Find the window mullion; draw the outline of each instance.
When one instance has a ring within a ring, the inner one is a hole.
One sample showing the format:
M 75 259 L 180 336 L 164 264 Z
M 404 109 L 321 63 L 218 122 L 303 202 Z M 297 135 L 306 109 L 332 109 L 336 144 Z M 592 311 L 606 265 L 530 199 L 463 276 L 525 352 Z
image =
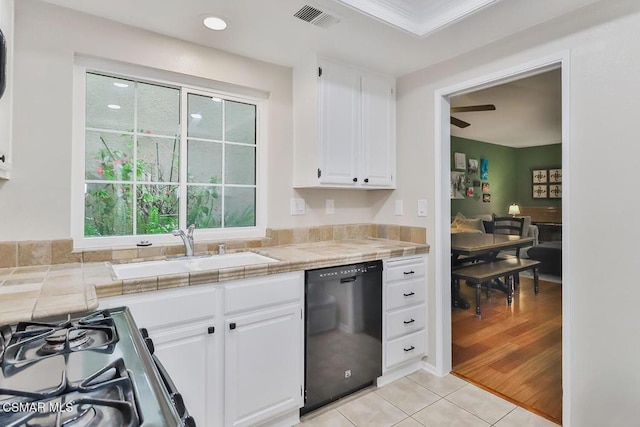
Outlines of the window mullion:
M 132 233 L 134 236 L 138 234 L 137 231 L 138 206 L 137 199 L 137 173 L 138 131 L 138 82 L 134 82 L 134 118 L 133 141 L 133 145 L 132 149 L 133 153 L 132 178 L 133 185 L 132 192 L 132 207 L 133 205 L 132 214 L 133 216 L 132 220 L 133 228 Z
M 179 139 L 180 143 L 179 158 L 179 227 L 184 230 L 188 226 L 187 221 L 187 159 L 187 132 L 188 98 L 188 93 L 185 88 L 181 88 L 180 95 L 180 122 Z
M 225 206 L 226 187 L 226 122 L 226 109 L 227 101 L 223 99 L 222 104 L 222 124 L 221 122 L 222 133 L 221 137 L 222 143 L 222 169 L 221 184 L 222 182 L 221 191 L 221 227 L 223 230 L 226 226 L 225 222 L 226 204 Z

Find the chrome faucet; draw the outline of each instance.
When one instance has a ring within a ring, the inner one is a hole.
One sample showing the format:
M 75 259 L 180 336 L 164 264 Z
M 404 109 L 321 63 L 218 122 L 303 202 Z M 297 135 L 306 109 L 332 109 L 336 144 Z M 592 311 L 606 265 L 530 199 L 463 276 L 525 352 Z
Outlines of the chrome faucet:
M 189 257 L 193 256 L 194 252 L 194 242 L 193 233 L 195 228 L 195 224 L 191 224 L 188 228 L 187 234 L 182 230 L 175 230 L 171 233 L 175 236 L 181 237 L 185 246 L 185 256 Z

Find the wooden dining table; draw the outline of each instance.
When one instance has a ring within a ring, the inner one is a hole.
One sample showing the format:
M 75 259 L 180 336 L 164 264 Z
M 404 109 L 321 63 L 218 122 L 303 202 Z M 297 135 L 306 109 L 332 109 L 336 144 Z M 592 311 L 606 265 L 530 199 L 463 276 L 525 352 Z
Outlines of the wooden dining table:
M 488 262 L 493 262 L 501 251 L 534 245 L 534 237 L 529 237 L 504 234 L 480 233 L 456 233 L 451 235 L 451 266 L 452 270 L 458 267 L 473 261 Z M 452 285 L 452 306 L 468 308 L 470 304 L 460 296 L 458 290 Z M 497 282 L 495 288 L 504 290 L 506 293 L 506 288 L 503 283 Z

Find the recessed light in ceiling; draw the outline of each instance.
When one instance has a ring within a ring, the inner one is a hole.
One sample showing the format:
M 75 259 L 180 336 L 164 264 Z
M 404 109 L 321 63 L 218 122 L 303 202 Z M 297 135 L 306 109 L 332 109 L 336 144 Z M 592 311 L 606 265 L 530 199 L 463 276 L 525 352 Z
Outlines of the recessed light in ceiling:
M 129 85 L 125 83 L 115 82 L 114 81 L 113 85 L 120 88 L 124 88 L 129 87 Z
M 121 107 L 120 105 L 113 104 L 109 104 L 107 107 L 114 110 L 118 110 L 122 108 Z
M 207 28 L 218 31 L 223 30 L 227 28 L 227 22 L 223 19 L 219 17 L 213 16 L 209 16 L 205 18 L 204 17 L 203 23 Z

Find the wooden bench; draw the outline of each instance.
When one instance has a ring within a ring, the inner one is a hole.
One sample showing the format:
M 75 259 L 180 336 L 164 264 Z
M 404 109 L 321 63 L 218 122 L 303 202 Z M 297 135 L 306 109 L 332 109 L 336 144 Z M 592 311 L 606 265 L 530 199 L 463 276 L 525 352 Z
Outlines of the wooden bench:
M 452 270 L 452 278 L 457 291 L 460 280 L 465 280 L 475 285 L 476 291 L 476 315 L 481 316 L 480 300 L 482 284 L 487 284 L 487 294 L 490 298 L 491 286 L 491 282 L 496 279 L 504 277 L 507 288 L 507 302 L 511 306 L 513 293 L 514 279 L 514 275 L 526 270 L 533 270 L 534 278 L 534 291 L 537 296 L 539 289 L 539 284 L 538 267 L 541 263 L 535 260 L 514 258 L 509 258 L 483 263 L 479 263 L 469 266 L 459 268 Z

